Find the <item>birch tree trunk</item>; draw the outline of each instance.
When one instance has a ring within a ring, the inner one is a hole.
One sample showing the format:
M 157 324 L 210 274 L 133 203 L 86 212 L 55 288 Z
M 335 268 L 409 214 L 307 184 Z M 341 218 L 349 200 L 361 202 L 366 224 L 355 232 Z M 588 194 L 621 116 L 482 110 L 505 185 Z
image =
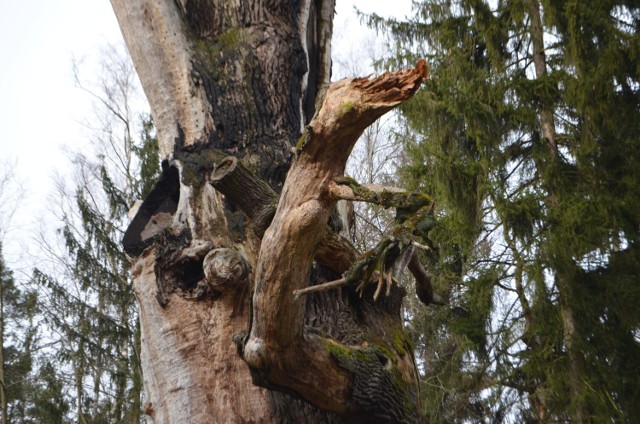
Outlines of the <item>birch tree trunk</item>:
M 355 294 L 354 284 L 297 298 L 292 292 L 326 281 L 337 279 L 358 261 L 354 248 L 326 225 L 331 211 L 345 189 L 335 190 L 352 147 L 362 131 L 384 113 L 412 95 L 427 76 L 426 65 L 372 79 L 352 79 L 330 84 L 330 47 L 334 0 L 232 2 L 217 0 L 112 0 L 113 7 L 153 112 L 163 163 L 163 176 L 139 208 L 122 242 L 134 262 L 135 291 L 140 305 L 143 374 L 146 397 L 145 413 L 151 423 L 289 422 L 419 422 L 417 375 L 411 345 L 401 326 L 400 307 L 404 290 L 390 284 L 387 296 L 372 300 L 375 284 L 361 284 L 361 298 Z

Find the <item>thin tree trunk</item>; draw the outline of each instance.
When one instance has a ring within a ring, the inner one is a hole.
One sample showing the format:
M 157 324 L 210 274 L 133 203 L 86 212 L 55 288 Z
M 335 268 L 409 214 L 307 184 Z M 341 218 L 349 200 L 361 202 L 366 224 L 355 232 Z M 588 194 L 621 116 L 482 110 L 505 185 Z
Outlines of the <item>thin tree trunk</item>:
M 5 321 L 4 298 L 4 282 L 0 279 L 0 402 L 2 415 L 1 424 L 7 424 L 7 415 L 8 409 L 6 388 L 5 371 L 4 345 L 5 333 Z M 4 271 L 2 268 L 0 271 Z
M 73 374 L 76 393 L 76 422 L 80 424 L 88 424 L 83 410 L 84 398 L 84 379 L 88 372 L 85 353 L 85 348 L 86 336 L 88 325 L 86 322 L 85 313 L 82 309 L 76 323 L 77 329 L 80 333 L 80 338 L 76 347 L 77 353 L 72 359 Z
M 538 0 L 529 0 L 529 9 L 531 21 L 531 33 L 533 53 L 533 61 L 535 70 L 536 78 L 541 78 L 547 74 L 546 67 L 546 58 L 544 40 L 544 34 L 542 22 L 540 14 L 540 5 Z M 553 117 L 553 110 L 547 105 L 542 105 L 539 110 L 542 133 L 547 143 L 553 157 L 557 156 L 557 148 L 555 124 Z
M 569 304 L 572 294 L 572 290 L 570 286 L 570 277 L 556 270 L 554 278 L 560 293 L 561 320 L 563 325 L 564 342 L 568 354 L 571 371 L 569 375 L 573 414 L 572 421 L 576 423 L 585 423 L 586 411 L 580 395 L 582 390 L 581 375 L 583 374 L 578 352 L 575 347 L 576 333 L 576 325 L 573 310 Z M 543 78 L 547 72 L 543 27 L 540 12 L 540 4 L 538 0 L 529 0 L 529 9 L 531 20 L 531 31 L 533 54 L 533 61 L 537 78 Z M 542 133 L 549 149 L 551 161 L 555 163 L 558 159 L 558 150 L 556 138 L 556 129 L 554 121 L 554 110 L 548 105 L 543 104 L 539 110 Z M 548 195 L 549 207 L 553 210 L 557 210 L 559 206 L 557 195 L 552 186 Z

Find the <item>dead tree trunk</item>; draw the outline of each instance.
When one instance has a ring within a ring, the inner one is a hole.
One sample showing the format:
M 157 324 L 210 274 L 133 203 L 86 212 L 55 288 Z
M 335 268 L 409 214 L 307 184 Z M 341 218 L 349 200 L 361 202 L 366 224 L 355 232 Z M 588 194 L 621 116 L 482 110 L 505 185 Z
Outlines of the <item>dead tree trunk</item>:
M 401 327 L 400 306 L 404 292 L 387 277 L 387 295 L 372 299 L 377 283 L 367 284 L 368 279 L 383 281 L 384 268 L 391 262 L 388 246 L 401 246 L 396 239 L 360 260 L 350 243 L 331 231 L 326 222 L 342 190 L 335 190 L 352 147 L 363 130 L 384 113 L 412 95 L 426 77 L 426 65 L 372 79 L 352 79 L 329 84 L 333 0 L 231 2 L 216 0 L 111 0 L 153 112 L 163 160 L 163 175 L 136 214 L 124 238 L 125 249 L 134 261 L 135 290 L 140 304 L 143 372 L 149 420 L 156 423 L 267 422 L 419 422 L 418 387 L 412 348 Z M 294 297 L 293 291 L 339 278 L 342 273 L 347 283 L 338 288 Z

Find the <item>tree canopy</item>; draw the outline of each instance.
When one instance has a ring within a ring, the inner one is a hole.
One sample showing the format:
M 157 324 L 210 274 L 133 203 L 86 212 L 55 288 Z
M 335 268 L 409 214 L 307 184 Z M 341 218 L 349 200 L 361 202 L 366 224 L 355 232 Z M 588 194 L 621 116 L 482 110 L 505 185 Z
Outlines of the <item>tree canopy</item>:
M 415 16 L 406 21 L 385 20 L 373 15 L 366 18 L 370 24 L 389 32 L 395 54 L 385 62 L 394 66 L 422 57 L 429 57 L 433 76 L 423 91 L 401 109 L 411 137 L 406 144 L 411 164 L 402 170 L 405 182 L 434 196 L 437 222 L 430 235 L 437 249 L 428 255 L 436 287 L 448 294 L 454 308 L 427 312 L 421 321 L 410 324 L 419 337 L 424 367 L 425 410 L 435 423 L 474 419 L 501 421 L 510 417 L 539 422 L 568 419 L 577 422 L 627 421 L 638 414 L 639 383 L 640 315 L 635 306 L 640 299 L 639 225 L 640 221 L 640 156 L 638 147 L 640 126 L 639 5 L 629 1 L 583 2 L 496 1 L 417 1 L 414 6 Z

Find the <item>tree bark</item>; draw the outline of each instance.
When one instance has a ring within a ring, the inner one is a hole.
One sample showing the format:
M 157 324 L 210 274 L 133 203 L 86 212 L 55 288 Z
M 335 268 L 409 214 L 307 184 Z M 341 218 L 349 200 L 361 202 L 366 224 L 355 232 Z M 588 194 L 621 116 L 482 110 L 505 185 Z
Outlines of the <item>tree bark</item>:
M 351 148 L 364 129 L 385 112 L 413 95 L 426 76 L 426 65 L 372 79 L 352 79 L 329 84 L 333 0 L 231 2 L 218 0 L 111 0 L 153 112 L 163 163 L 163 176 L 138 211 L 124 237 L 125 250 L 132 257 L 136 296 L 140 305 L 143 374 L 147 401 L 144 412 L 153 423 L 267 422 L 419 422 L 417 376 L 411 345 L 402 329 L 400 311 L 403 290 L 395 285 L 389 296 L 372 301 L 373 286 L 366 285 L 362 298 L 355 295 L 352 287 L 295 298 L 292 291 L 332 279 L 349 268 L 356 259 L 355 249 L 326 226 L 336 201 L 329 188 L 342 173 Z

